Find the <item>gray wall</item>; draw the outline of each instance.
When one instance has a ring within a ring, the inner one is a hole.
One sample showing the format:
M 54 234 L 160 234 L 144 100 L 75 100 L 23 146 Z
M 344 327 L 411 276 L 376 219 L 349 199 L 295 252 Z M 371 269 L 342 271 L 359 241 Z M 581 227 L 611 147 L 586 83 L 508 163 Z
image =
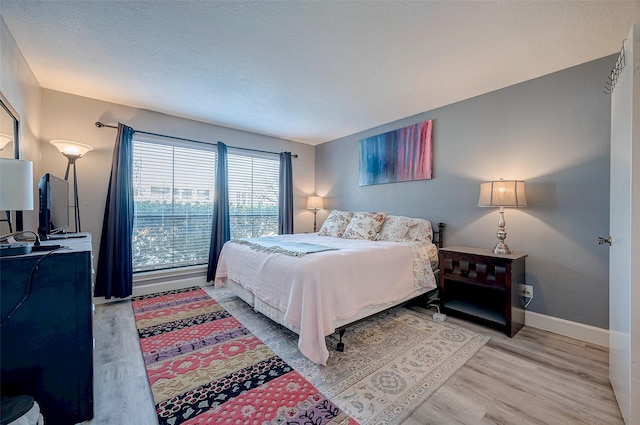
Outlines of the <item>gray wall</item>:
M 529 207 L 525 209 L 507 209 L 505 215 L 508 245 L 514 250 L 527 252 L 526 283 L 534 285 L 534 298 L 527 310 L 602 328 L 608 329 L 608 249 L 595 244 L 596 235 L 609 235 L 609 177 L 610 99 L 603 91 L 603 85 L 615 61 L 614 55 L 490 93 L 316 146 L 316 193 L 327 197 L 325 210 L 318 214 L 319 225 L 331 209 L 385 211 L 394 214 L 428 218 L 434 223 L 442 221 L 447 224 L 445 245 L 463 245 L 491 248 L 496 241 L 498 209 L 477 207 L 480 182 L 502 178 L 525 180 Z M 359 187 L 358 140 L 428 119 L 434 119 L 433 142 L 433 179 L 429 180 Z

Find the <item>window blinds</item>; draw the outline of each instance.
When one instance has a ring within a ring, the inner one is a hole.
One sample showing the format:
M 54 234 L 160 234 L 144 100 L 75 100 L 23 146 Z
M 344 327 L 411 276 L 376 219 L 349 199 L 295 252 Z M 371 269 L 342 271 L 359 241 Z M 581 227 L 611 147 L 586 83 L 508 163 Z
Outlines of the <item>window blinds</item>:
M 216 164 L 216 153 L 211 150 L 144 142 L 134 140 L 134 206 L 133 265 L 134 272 L 201 264 L 206 264 L 208 258 L 214 195 Z
M 231 229 L 231 238 L 244 238 L 278 234 L 278 229 L 279 162 L 279 158 L 272 155 L 266 156 L 253 156 L 230 149 L 228 154 L 230 215 Z
M 206 264 L 208 260 L 213 204 L 215 194 L 216 156 L 215 145 L 202 145 L 150 140 L 146 137 L 143 141 L 134 139 L 134 211 L 133 266 L 134 272 L 172 268 L 191 265 Z M 279 161 L 278 156 L 228 149 L 230 218 L 232 239 L 277 234 L 278 225 Z

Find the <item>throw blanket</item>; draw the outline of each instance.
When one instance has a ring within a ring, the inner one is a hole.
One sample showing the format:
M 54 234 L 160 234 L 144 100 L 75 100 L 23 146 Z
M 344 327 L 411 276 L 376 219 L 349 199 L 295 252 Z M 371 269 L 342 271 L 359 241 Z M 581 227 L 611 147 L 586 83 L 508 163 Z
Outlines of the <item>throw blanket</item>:
M 333 250 L 337 250 L 338 248 L 308 243 L 284 240 L 280 238 L 270 237 L 256 237 L 258 238 L 235 239 L 230 242 L 247 245 L 254 250 L 267 253 L 278 253 L 291 256 L 300 257 L 305 256 L 306 254 Z

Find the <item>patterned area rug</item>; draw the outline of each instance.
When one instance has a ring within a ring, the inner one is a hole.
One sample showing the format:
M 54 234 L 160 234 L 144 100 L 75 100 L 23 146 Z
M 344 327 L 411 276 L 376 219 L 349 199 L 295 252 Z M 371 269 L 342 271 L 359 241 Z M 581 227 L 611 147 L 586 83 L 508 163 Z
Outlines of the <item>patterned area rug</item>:
M 263 425 L 290 424 L 337 425 L 358 424 L 288 364 L 204 291 L 198 287 L 133 298 L 132 303 L 142 351 L 160 424 L 258 424 Z
M 337 334 L 326 338 L 331 353 L 326 367 L 315 364 L 303 356 L 297 347 L 298 335 L 255 312 L 243 301 L 228 290 L 205 287 L 204 289 L 268 346 L 347 414 L 363 425 L 398 425 L 405 419 L 485 344 L 491 338 L 446 322 L 435 322 L 429 317 L 402 307 L 398 307 L 348 328 L 343 338 L 345 352 L 334 351 L 338 341 Z

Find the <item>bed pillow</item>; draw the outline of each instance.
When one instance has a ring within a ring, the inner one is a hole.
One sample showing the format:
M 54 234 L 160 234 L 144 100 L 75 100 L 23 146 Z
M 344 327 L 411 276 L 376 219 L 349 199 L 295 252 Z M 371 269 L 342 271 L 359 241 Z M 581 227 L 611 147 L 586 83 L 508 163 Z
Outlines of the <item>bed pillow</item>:
M 346 212 L 337 210 L 333 210 L 325 220 L 320 229 L 317 235 L 324 236 L 336 237 L 338 238 L 342 237 L 344 232 L 351 220 L 354 212 Z
M 375 240 L 393 241 L 402 242 L 410 240 L 408 234 L 410 227 L 414 224 L 411 218 L 402 216 L 387 215 L 387 216 Z
M 409 229 L 408 233 L 408 237 L 410 241 L 419 241 L 432 242 L 433 238 L 433 232 L 430 220 L 416 218 L 412 218 L 412 224 Z
M 343 234 L 342 237 L 348 239 L 360 239 L 375 240 L 378 233 L 382 226 L 387 215 L 387 212 L 355 212 Z

